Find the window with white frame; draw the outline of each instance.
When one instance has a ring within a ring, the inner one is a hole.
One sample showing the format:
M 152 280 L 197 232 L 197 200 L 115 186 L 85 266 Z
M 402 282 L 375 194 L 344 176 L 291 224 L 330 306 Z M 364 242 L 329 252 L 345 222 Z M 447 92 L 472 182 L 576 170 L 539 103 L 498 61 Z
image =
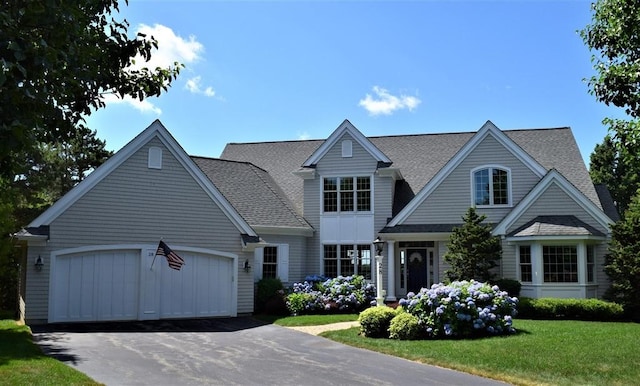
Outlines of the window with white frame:
M 277 264 L 278 250 L 277 246 L 265 246 L 263 253 L 263 264 L 262 266 L 263 278 L 277 278 Z
M 473 201 L 476 206 L 497 206 L 510 204 L 510 173 L 508 169 L 497 167 L 487 167 L 473 171 Z
M 519 255 L 520 277 L 520 282 L 532 282 L 533 277 L 532 274 L 531 246 L 527 245 L 521 245 L 519 248 Z
M 367 212 L 371 211 L 371 182 L 369 176 L 359 176 L 357 177 L 325 177 L 323 180 L 323 212 Z
M 586 250 L 586 264 L 587 282 L 591 283 L 595 282 L 595 245 L 587 245 Z
M 543 279 L 545 283 L 578 283 L 578 267 L 577 246 L 543 246 Z
M 362 275 L 366 280 L 371 280 L 371 248 L 369 244 L 363 245 L 342 244 L 338 245 L 323 245 L 323 273 L 325 277 L 332 278 L 340 276 Z

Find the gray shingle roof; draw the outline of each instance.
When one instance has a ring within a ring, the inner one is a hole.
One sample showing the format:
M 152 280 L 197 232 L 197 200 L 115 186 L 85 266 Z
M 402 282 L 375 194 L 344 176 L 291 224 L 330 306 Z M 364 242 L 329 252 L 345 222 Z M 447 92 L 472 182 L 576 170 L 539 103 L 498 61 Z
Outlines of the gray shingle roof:
M 473 136 L 475 132 L 403 135 L 369 137 L 370 141 L 393 161 L 393 166 L 399 169 L 405 179 L 401 194 L 396 197 L 403 197 L 402 202 L 394 204 L 394 215 L 463 147 Z M 303 180 L 293 174 L 304 162 L 324 141 L 320 140 L 265 142 L 259 143 L 228 143 L 220 156 L 224 159 L 250 162 L 267 170 L 291 201 L 298 212 L 302 214 L 303 200 Z M 574 138 L 569 128 L 545 129 L 505 130 L 504 133 L 548 170 L 555 168 L 599 207 L 602 207 Z
M 310 225 L 298 214 L 291 203 L 271 176 L 264 170 L 250 163 L 200 157 L 191 157 L 192 159 L 240 214 L 252 227 L 259 226 L 274 226 L 312 229 Z
M 604 236 L 604 234 L 591 226 L 571 215 L 565 215 L 561 216 L 539 216 L 528 222 L 508 235 L 510 237 L 545 236 Z

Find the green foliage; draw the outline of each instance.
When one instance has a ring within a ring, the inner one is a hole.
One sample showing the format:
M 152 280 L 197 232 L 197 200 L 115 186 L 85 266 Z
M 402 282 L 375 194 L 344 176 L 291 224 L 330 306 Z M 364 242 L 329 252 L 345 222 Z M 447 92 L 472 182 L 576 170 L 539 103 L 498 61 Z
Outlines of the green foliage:
M 279 278 L 263 278 L 256 283 L 256 310 L 260 312 L 265 312 L 271 314 L 282 314 L 286 313 L 286 306 L 284 302 L 284 286 Z
M 515 297 L 519 297 L 522 285 L 518 280 L 503 278 L 495 280 L 493 280 L 492 283 L 498 286 L 502 290 L 507 292 L 510 296 Z
M 313 280 L 300 283 L 294 283 L 287 298 L 287 306 L 291 313 L 295 314 L 324 312 L 324 313 L 347 312 L 356 312 L 370 306 L 375 296 L 375 287 L 366 281 L 362 275 L 354 275 L 345 277 L 341 276 L 320 282 Z
M 358 318 L 358 322 L 360 323 L 360 331 L 364 336 L 372 338 L 389 338 L 389 331 L 391 320 L 396 316 L 397 312 L 395 309 L 387 306 L 375 306 L 367 309 L 361 312 Z
M 609 321 L 620 320 L 624 315 L 623 307 L 619 304 L 596 299 L 577 299 L 543 298 L 536 299 L 526 298 L 521 298 L 518 307 L 519 317 L 523 318 L 538 319 L 560 319 L 573 320 L 596 321 Z
M 84 117 L 105 105 L 103 96 L 110 92 L 122 98 L 126 95 L 141 100 L 149 96 L 158 96 L 169 87 L 170 83 L 178 75 L 181 65 L 176 63 L 170 68 L 138 68 L 150 59 L 157 42 L 154 38 L 140 35 L 130 39 L 128 21 L 115 19 L 119 5 L 117 0 L 92 0 L 77 2 L 65 2 L 36 0 L 26 2 L 11 1 L 0 7 L 0 125 L 0 173 L 5 177 L 13 178 L 20 170 L 24 159 L 35 152 L 38 143 L 68 142 L 83 123 Z
M 443 258 L 452 267 L 444 273 L 450 281 L 475 279 L 481 281 L 490 281 L 494 275 L 490 270 L 497 266 L 497 262 L 501 257 L 502 250 L 500 238 L 492 236 L 491 232 L 492 228 L 489 224 L 483 225 L 486 216 L 477 214 L 474 207 L 470 207 L 463 217 L 463 225 L 454 228 L 450 237 L 447 251 Z
M 580 31 L 580 35 L 585 43 L 592 52 L 592 63 L 597 74 L 591 77 L 588 81 L 591 93 L 595 96 L 598 101 L 624 108 L 627 113 L 636 119 L 640 114 L 640 3 L 636 0 L 597 0 L 592 6 L 592 19 L 590 24 Z
M 640 160 L 637 156 L 640 152 L 640 121 L 627 121 L 616 119 L 604 119 L 604 123 L 609 126 L 609 134 L 604 138 L 603 143 L 597 145 L 590 157 L 590 164 L 589 173 L 594 183 L 606 185 L 610 192 L 619 214 L 623 216 L 636 192 L 640 187 Z
M 634 318 L 640 318 L 640 192 L 633 199 L 623 219 L 612 226 L 612 238 L 605 264 L 605 271 L 611 280 L 611 286 L 606 294 L 608 299 L 622 304 L 627 312 Z
M 406 312 L 400 312 L 391 320 L 389 328 L 389 338 L 401 340 L 414 340 L 422 338 L 424 334 L 424 329 L 420 326 L 418 317 Z

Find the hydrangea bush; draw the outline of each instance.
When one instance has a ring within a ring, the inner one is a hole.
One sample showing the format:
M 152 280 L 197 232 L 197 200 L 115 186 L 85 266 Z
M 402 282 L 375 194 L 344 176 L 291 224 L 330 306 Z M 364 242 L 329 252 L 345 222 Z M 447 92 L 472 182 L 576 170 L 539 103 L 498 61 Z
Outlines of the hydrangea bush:
M 363 276 L 357 275 L 345 277 L 341 276 L 331 279 L 325 279 L 323 282 L 314 280 L 319 277 L 308 278 L 302 283 L 294 283 L 290 293 L 287 297 L 287 306 L 292 314 L 296 314 L 326 312 L 345 312 L 358 311 L 368 307 L 375 298 L 375 287 L 366 281 Z
M 502 291 L 496 286 L 495 286 L 473 280 L 469 281 L 455 281 L 448 285 L 440 284 L 435 284 L 429 289 L 423 288 L 417 294 L 409 292 L 406 299 L 401 299 L 399 303 L 407 312 L 416 316 L 427 336 L 432 338 L 447 337 L 465 337 L 510 334 L 515 333 L 512 323 L 512 317 L 516 315 L 516 307 L 519 300 L 515 297 L 510 297 L 506 291 Z

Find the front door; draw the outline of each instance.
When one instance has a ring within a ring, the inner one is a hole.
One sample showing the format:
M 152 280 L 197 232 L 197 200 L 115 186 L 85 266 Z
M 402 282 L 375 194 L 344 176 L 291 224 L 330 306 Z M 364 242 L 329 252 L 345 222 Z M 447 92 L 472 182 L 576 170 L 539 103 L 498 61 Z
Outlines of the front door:
M 426 249 L 406 249 L 407 279 L 407 291 L 416 293 L 419 292 L 421 288 L 428 286 L 427 277 L 427 266 Z

